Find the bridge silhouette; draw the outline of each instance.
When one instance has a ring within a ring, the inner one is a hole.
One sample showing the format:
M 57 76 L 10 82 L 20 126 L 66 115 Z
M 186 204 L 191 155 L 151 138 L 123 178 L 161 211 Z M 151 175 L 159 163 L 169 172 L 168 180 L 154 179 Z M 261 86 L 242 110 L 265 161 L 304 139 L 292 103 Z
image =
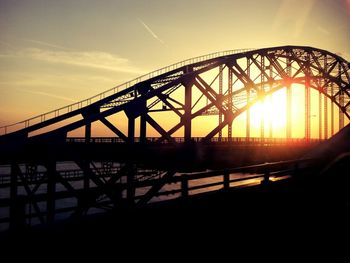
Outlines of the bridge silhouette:
M 262 49 L 225 51 L 186 60 L 147 74 L 90 98 L 9 126 L 0 127 L 1 165 L 0 187 L 9 194 L 0 200 L 0 206 L 9 208 L 9 214 L 0 218 L 0 222 L 16 229 L 29 225 L 54 223 L 61 212 L 80 217 L 94 208 L 109 210 L 140 207 L 169 199 L 186 200 L 193 195 L 211 192 L 227 192 L 232 188 L 249 188 L 260 189 L 267 186 L 288 184 L 296 178 L 312 178 L 316 175 L 327 173 L 326 165 L 343 152 L 317 153 L 317 149 L 326 149 L 344 133 L 345 118 L 350 119 L 350 64 L 338 55 L 317 48 L 298 46 L 285 46 Z M 286 87 L 286 134 L 284 139 L 273 138 L 271 126 L 269 136 L 265 136 L 265 123 L 261 121 L 259 138 L 251 137 L 250 118 L 250 108 L 275 92 Z M 303 139 L 292 138 L 292 84 L 303 85 L 305 92 L 305 135 Z M 319 139 L 311 139 L 311 88 L 319 93 Z M 218 115 L 218 124 L 201 136 L 193 136 L 193 130 L 199 117 Z M 242 138 L 233 137 L 232 122 L 246 111 L 246 136 Z M 102 123 L 115 137 L 93 137 L 93 123 Z M 157 118 L 160 113 L 172 114 L 178 122 L 172 126 Z M 67 207 L 57 207 L 56 200 L 73 199 L 75 204 Z M 339 134 L 335 135 L 335 106 L 338 110 Z M 82 128 L 84 137 L 75 137 L 68 134 Z M 306 157 L 302 155 L 316 148 L 314 153 Z M 119 113 L 125 113 L 126 119 L 119 118 Z M 121 126 L 127 126 L 126 133 Z M 209 81 L 205 74 L 212 76 Z

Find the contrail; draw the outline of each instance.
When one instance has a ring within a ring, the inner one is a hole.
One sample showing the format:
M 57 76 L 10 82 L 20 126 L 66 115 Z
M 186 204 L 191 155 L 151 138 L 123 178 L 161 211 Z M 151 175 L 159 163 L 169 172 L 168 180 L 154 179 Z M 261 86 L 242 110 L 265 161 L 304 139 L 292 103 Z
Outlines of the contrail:
M 67 50 L 69 49 L 62 46 L 57 45 L 46 42 L 30 39 L 22 39 L 25 41 L 30 42 L 35 44 L 39 44 L 40 45 L 54 48 L 59 49 Z
M 165 44 L 163 40 L 158 37 L 151 29 L 148 25 L 145 24 L 142 20 L 138 18 L 139 21 L 150 34 L 157 40 L 162 44 Z
M 72 102 L 77 102 L 77 100 L 67 97 L 58 95 L 51 93 L 38 91 L 34 90 L 29 90 L 20 88 L 16 89 L 18 90 L 32 94 L 36 95 L 40 95 L 49 97 L 53 98 L 67 101 Z

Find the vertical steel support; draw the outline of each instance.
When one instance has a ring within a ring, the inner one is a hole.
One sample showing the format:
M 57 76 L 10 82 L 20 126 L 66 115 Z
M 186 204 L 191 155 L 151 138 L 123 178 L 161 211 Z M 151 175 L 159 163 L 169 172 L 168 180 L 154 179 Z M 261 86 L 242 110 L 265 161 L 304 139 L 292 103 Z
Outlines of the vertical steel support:
M 291 59 L 288 57 L 287 56 L 286 62 L 287 68 L 286 68 L 288 79 L 288 83 L 286 87 L 286 93 L 287 107 L 286 112 L 287 110 L 286 123 L 286 138 L 289 140 L 292 136 L 292 124 L 291 126 L 292 118 L 292 91 L 291 80 L 292 74 Z
M 322 137 L 322 96 L 321 87 L 317 87 L 319 88 L 319 95 L 318 93 L 319 99 L 319 114 L 318 112 L 319 116 L 319 138 L 321 141 Z
M 135 197 L 134 177 L 135 173 L 134 169 L 134 165 L 131 163 L 127 163 L 127 170 L 128 168 L 127 175 L 127 181 L 126 198 L 127 204 L 128 206 L 132 206 L 134 205 Z
M 223 90 L 223 65 L 220 65 L 219 68 L 219 92 L 220 100 L 221 98 L 222 100 Z M 222 114 L 220 110 L 219 113 L 219 125 L 221 124 L 223 119 L 222 118 Z M 220 137 L 218 139 L 221 143 L 222 139 L 222 129 L 220 129 L 219 134 L 218 136 Z M 221 100 L 221 104 L 223 104 L 223 101 Z
M 328 137 L 328 101 L 327 96 L 324 96 L 324 139 L 327 139 Z M 327 87 L 324 88 L 327 89 Z
M 87 191 L 90 187 L 90 180 L 89 176 L 85 173 L 84 172 L 84 177 L 83 184 L 84 190 L 86 190 Z M 90 167 L 89 166 L 89 162 L 82 162 L 84 167 L 83 171 L 88 171 Z
M 262 140 L 263 140 L 265 136 L 264 135 L 265 128 L 264 125 L 264 108 L 263 106 L 261 111 L 260 128 L 260 136 Z M 265 91 L 263 83 L 264 83 L 264 75 L 262 71 L 261 73 L 261 83 L 260 87 L 262 94 L 265 94 Z M 264 58 L 261 54 L 261 67 L 264 68 Z M 261 102 L 264 107 L 265 100 L 266 102 L 266 97 L 262 100 L 261 101 Z
M 272 138 L 273 136 L 273 128 L 272 117 L 270 117 L 269 122 L 269 134 L 270 132 L 269 137 Z M 274 79 L 273 78 L 273 69 L 271 63 L 269 66 L 269 74 L 270 80 Z M 271 91 L 272 87 L 272 82 L 273 81 L 269 81 L 270 85 L 269 83 L 269 88 Z M 272 105 L 272 93 L 270 96 L 270 102 Z
M 344 105 L 344 94 L 341 83 L 341 65 L 339 61 L 338 64 L 338 73 L 339 97 L 339 130 L 343 129 L 344 127 L 344 115 L 343 111 Z
M 145 141 L 146 143 L 146 132 L 147 134 L 146 127 L 147 126 L 145 114 L 142 114 L 140 117 L 140 142 L 144 143 Z
M 247 143 L 250 139 L 250 107 L 248 107 L 246 111 L 246 137 Z M 247 98 L 247 104 L 249 104 L 250 100 L 250 87 L 249 84 L 246 88 Z M 247 75 L 250 79 L 250 60 L 251 59 L 247 58 Z
M 230 174 L 227 172 L 225 172 L 223 176 L 223 188 L 226 190 L 230 188 Z
M 181 197 L 184 198 L 188 197 L 189 193 L 189 190 L 188 181 L 187 177 L 183 175 L 181 179 Z
M 90 181 L 88 176 L 84 175 L 83 185 L 84 189 L 84 190 L 88 190 L 90 187 Z
M 147 104 L 145 100 L 143 107 L 143 111 L 140 117 L 140 142 L 142 143 L 146 142 L 147 130 L 146 116 L 147 110 Z
M 310 80 L 311 76 L 310 67 L 310 54 L 308 54 L 306 63 L 307 63 L 306 71 L 307 71 L 305 78 L 305 138 L 308 142 L 310 140 L 311 134 L 310 130 L 311 126 L 310 124 L 311 116 L 310 116 L 311 111 L 310 92 Z
M 309 140 L 310 138 L 310 116 L 311 118 L 310 113 L 310 94 L 309 77 L 306 77 L 305 88 L 305 136 L 306 140 Z
M 128 119 L 128 139 L 129 143 L 134 143 L 135 133 L 135 118 L 133 116 L 129 116 Z
M 344 115 L 343 111 L 344 103 L 344 92 L 341 90 L 340 89 L 339 96 L 339 105 L 340 103 L 339 112 L 339 130 L 343 129 L 344 127 Z
M 56 174 L 56 162 L 54 161 L 49 161 L 46 166 L 47 170 L 47 179 L 48 177 L 47 184 L 47 223 L 50 224 L 54 222 L 55 214 L 55 199 L 56 183 L 55 176 L 56 178 L 55 172 Z
M 19 170 L 19 168 L 17 164 L 11 164 L 11 168 L 10 189 L 10 205 L 9 209 L 10 223 L 9 228 L 10 226 L 10 230 L 16 230 L 22 222 L 21 221 L 25 220 L 24 214 L 25 212 L 25 207 L 19 206 L 18 189 L 18 185 L 17 181 Z
M 327 96 L 324 96 L 324 139 L 327 139 L 328 137 L 328 101 Z M 324 72 L 326 72 L 328 71 L 327 56 L 326 54 L 324 57 Z M 326 84 L 324 86 L 324 93 L 327 94 L 328 92 L 328 88 L 327 90 L 328 85 Z M 325 75 L 324 77 L 323 75 L 323 82 L 326 83 Z
M 331 106 L 331 136 L 335 135 L 334 134 L 334 84 L 335 83 L 331 82 L 331 99 L 332 97 Z
M 90 122 L 86 124 L 85 127 L 85 142 L 89 143 L 91 140 L 91 122 Z
M 228 105 L 228 110 L 231 115 L 232 112 L 232 97 L 233 75 L 231 67 L 228 67 L 228 96 L 229 100 Z M 228 141 L 232 142 L 232 122 L 231 120 L 228 124 Z
M 184 116 L 185 120 L 184 125 L 184 134 L 185 142 L 187 143 L 191 141 L 191 118 L 192 100 L 192 83 L 187 83 L 185 86 L 185 107 Z

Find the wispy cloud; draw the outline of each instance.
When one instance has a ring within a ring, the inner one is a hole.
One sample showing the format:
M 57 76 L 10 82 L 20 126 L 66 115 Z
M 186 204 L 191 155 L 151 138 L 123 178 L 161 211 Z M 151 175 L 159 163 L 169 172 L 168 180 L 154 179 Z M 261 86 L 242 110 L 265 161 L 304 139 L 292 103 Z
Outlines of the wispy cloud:
M 85 67 L 118 72 L 137 74 L 142 74 L 146 72 L 130 65 L 129 59 L 122 58 L 112 54 L 106 52 L 92 51 L 58 51 L 48 50 L 36 48 L 25 48 L 12 52 L 0 53 L 0 57 L 7 57 L 26 58 L 52 63 L 62 64 Z
M 317 29 L 317 31 L 325 35 L 329 35 L 330 33 L 327 29 L 321 26 L 318 26 Z
M 165 44 L 165 42 L 157 36 L 151 28 L 140 19 L 138 17 L 138 20 L 143 26 L 152 36 L 154 38 L 160 42 L 161 44 Z
M 32 89 L 41 87 L 40 90 L 51 88 L 61 91 L 67 91 L 68 88 L 70 92 L 80 91 L 83 86 L 85 93 L 88 89 L 90 91 L 101 92 L 100 87 L 107 87 L 116 85 L 116 80 L 113 73 L 101 74 L 95 74 L 71 72 L 53 73 L 45 73 L 40 71 L 26 72 L 9 71 L 5 70 L 0 72 L 0 89 L 5 86 L 9 89 L 20 87 L 27 89 Z M 124 80 L 128 80 L 127 76 Z
M 71 102 L 76 102 L 78 101 L 71 98 L 64 96 L 59 95 L 51 93 L 39 91 L 34 90 L 22 89 L 18 89 L 19 91 L 28 93 L 36 95 L 44 96 L 49 97 L 66 101 Z
M 68 48 L 58 45 L 42 41 L 30 39 L 22 39 L 27 42 L 32 43 L 39 45 L 53 48 L 58 49 L 69 50 Z
M 8 43 L 2 40 L 0 40 L 0 45 L 3 46 L 4 46 L 10 49 L 14 49 L 15 48 Z

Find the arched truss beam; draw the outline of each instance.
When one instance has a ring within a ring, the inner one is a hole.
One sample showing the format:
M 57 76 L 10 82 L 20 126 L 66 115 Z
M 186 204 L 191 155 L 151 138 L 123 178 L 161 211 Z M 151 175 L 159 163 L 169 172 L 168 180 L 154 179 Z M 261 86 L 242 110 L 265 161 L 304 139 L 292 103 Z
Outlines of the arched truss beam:
M 38 139 L 55 135 L 65 136 L 69 132 L 78 128 L 89 125 L 93 122 L 100 121 L 122 139 L 128 142 L 128 136 L 123 133 L 112 123 L 105 118 L 124 110 L 129 119 L 134 119 L 140 116 L 162 135 L 159 141 L 165 140 L 172 141 L 171 135 L 185 125 L 187 118 L 193 119 L 214 108 L 224 116 L 224 120 L 204 138 L 209 139 L 226 126 L 232 123 L 233 119 L 260 99 L 282 87 L 295 83 L 306 84 L 319 91 L 332 101 L 350 119 L 350 64 L 340 57 L 327 51 L 309 47 L 285 46 L 286 47 L 267 48 L 209 59 L 204 61 L 186 65 L 134 85 L 126 89 L 106 97 L 101 97 L 98 101 L 63 114 L 58 111 L 55 117 L 48 119 L 43 114 L 41 122 L 31 125 L 27 119 L 26 127 L 9 135 L 19 135 L 25 138 L 31 133 L 76 116 L 84 116 L 81 120 L 66 124 L 52 131 L 33 137 Z M 216 68 L 221 68 L 221 74 L 225 68 L 234 79 L 233 85 L 237 82 L 241 84 L 241 89 L 233 90 L 231 94 L 218 94 L 212 87 L 212 83 L 217 79 L 218 74 L 210 84 L 202 78 L 201 74 Z M 189 89 L 197 88 L 201 93 L 201 97 L 207 98 L 209 103 L 195 112 L 191 112 L 194 106 L 189 107 L 183 102 L 171 96 L 180 86 Z M 167 131 L 149 115 L 151 111 L 173 111 L 180 119 L 179 123 Z M 248 104 L 238 106 L 235 102 L 235 97 L 244 94 L 248 95 L 247 90 L 254 92 L 256 97 L 251 99 Z M 258 72 L 254 78 L 250 75 L 250 69 L 253 65 Z M 153 109 L 160 101 L 165 105 L 167 109 Z M 329 88 L 332 84 L 334 88 L 334 94 L 329 93 Z M 249 62 L 245 65 L 239 62 L 246 59 Z M 268 85 L 271 87 L 267 92 L 264 87 Z M 156 98 L 153 103 L 147 104 L 150 100 Z M 292 74 L 287 74 L 290 69 Z M 187 114 L 184 113 L 187 106 Z

